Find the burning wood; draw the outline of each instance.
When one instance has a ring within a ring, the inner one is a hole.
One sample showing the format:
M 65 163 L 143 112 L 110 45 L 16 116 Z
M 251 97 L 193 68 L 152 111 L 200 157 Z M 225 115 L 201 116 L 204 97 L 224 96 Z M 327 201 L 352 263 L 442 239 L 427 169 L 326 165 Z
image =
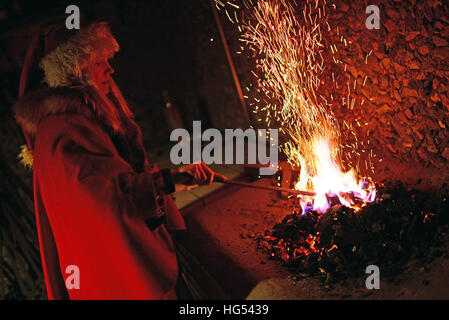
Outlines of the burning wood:
M 421 263 L 428 262 L 444 253 L 440 245 L 449 238 L 448 214 L 449 208 L 448 195 L 438 197 L 431 193 L 408 190 L 401 187 L 379 189 L 380 196 L 375 202 L 368 204 L 359 211 L 342 205 L 335 205 L 323 213 L 311 209 L 304 214 L 300 209 L 295 210 L 263 235 L 257 237 L 258 247 L 267 253 L 271 258 L 280 260 L 298 276 L 317 276 L 326 283 L 361 276 L 367 265 L 373 264 L 382 266 L 383 277 L 390 279 L 405 269 Z

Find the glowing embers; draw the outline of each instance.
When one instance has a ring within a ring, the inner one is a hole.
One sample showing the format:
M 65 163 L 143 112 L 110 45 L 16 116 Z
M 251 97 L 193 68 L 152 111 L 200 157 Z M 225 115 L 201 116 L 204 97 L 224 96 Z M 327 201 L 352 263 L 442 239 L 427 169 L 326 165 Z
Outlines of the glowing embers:
M 397 275 L 408 269 L 412 270 L 419 266 L 430 263 L 435 257 L 447 256 L 446 244 L 449 236 L 449 196 L 446 189 L 439 192 L 431 191 L 420 191 L 398 186 L 379 184 L 375 201 L 368 203 L 358 212 L 354 209 L 341 205 L 334 205 L 323 214 L 310 209 L 303 215 L 295 198 L 290 199 L 292 208 L 286 210 L 287 215 L 281 219 L 272 227 L 255 237 L 259 248 L 267 254 L 271 259 L 278 260 L 292 271 L 295 278 L 307 278 L 314 275 L 326 283 L 331 283 L 362 276 L 366 267 L 371 264 L 382 266 L 384 279 L 397 281 Z
M 295 187 L 296 189 L 316 192 L 316 196 L 312 197 L 302 197 L 300 201 L 303 214 L 312 209 L 319 212 L 324 213 L 333 203 L 340 204 L 353 209 L 357 212 L 367 203 L 374 201 L 376 196 L 376 189 L 374 183 L 362 179 L 358 180 L 353 169 L 343 172 L 331 154 L 331 148 L 328 142 L 324 139 L 319 139 L 313 143 L 314 166 L 314 172 L 310 173 L 306 172 L 306 168 L 311 166 L 302 166 L 299 180 Z M 300 160 L 300 164 L 304 164 L 304 160 Z

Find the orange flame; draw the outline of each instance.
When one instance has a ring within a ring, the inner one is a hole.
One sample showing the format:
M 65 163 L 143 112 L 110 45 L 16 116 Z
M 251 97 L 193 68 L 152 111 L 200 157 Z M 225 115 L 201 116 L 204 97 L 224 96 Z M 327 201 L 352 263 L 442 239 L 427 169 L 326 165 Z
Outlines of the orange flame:
M 325 212 L 331 205 L 330 197 L 337 197 L 340 203 L 357 211 L 360 209 L 360 204 L 357 204 L 357 198 L 361 203 L 374 202 L 376 194 L 375 186 L 372 182 L 361 180 L 357 180 L 356 175 L 353 169 L 343 172 L 332 157 L 329 143 L 324 139 L 318 139 L 313 145 L 316 167 L 316 174 L 309 176 L 303 172 L 304 168 L 300 168 L 303 173 L 295 187 L 297 189 L 307 189 L 316 193 L 316 197 L 302 200 L 301 205 L 304 214 L 307 209 L 312 209 L 321 212 Z

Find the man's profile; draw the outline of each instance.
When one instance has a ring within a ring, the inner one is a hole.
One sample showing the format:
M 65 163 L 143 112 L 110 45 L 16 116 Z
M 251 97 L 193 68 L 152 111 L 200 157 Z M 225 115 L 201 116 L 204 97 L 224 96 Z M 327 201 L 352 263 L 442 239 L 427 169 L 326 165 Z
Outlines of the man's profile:
M 178 276 L 178 266 L 173 242 L 169 230 L 185 229 L 184 221 L 171 196 L 175 189 L 175 184 L 191 185 L 212 183 L 216 179 L 222 180 L 226 178 L 215 173 L 202 163 L 169 170 L 161 170 L 149 163 L 142 141 L 142 134 L 123 96 L 111 76 L 114 71 L 108 60 L 119 50 L 119 46 L 106 23 L 94 23 L 85 28 L 68 31 L 60 26 L 47 28 L 43 37 L 44 42 L 43 55 L 39 65 L 43 71 L 46 86 L 28 94 L 20 99 L 14 108 L 15 117 L 23 130 L 33 162 L 35 208 L 44 274 L 49 299 L 176 299 L 175 287 Z M 79 268 L 80 284 L 76 290 L 68 290 L 64 281 L 64 270 L 72 264 Z

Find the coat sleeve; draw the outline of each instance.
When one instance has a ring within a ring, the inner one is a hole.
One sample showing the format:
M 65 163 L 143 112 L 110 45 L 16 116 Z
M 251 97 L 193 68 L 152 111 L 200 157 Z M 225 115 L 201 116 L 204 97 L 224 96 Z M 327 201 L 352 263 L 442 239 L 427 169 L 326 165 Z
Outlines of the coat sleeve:
M 151 231 L 147 227 L 143 219 L 159 216 L 161 204 L 157 203 L 163 186 L 158 186 L 154 174 L 148 172 L 136 173 L 132 168 L 117 152 L 110 138 L 100 125 L 81 115 L 53 115 L 42 121 L 39 127 L 35 142 L 34 155 L 35 184 L 39 185 L 40 195 L 48 217 L 56 244 L 62 273 L 71 265 L 78 265 L 81 276 L 81 289 L 69 290 L 70 298 L 92 299 L 161 299 L 172 296 L 178 272 L 174 247 L 167 229 L 163 225 Z
M 136 173 L 130 165 L 120 157 L 110 138 L 99 125 L 83 116 L 74 115 L 67 117 L 61 117 L 61 121 L 45 128 L 41 135 L 40 141 L 44 140 L 46 145 L 51 147 L 51 151 L 48 147 L 40 148 L 44 150 L 44 157 L 46 161 L 62 163 L 64 172 L 58 173 L 68 177 L 75 177 L 79 185 L 98 200 L 102 202 L 102 191 L 112 188 L 116 190 L 117 202 L 124 206 L 126 212 L 136 214 L 144 219 L 159 217 L 163 212 L 163 200 L 165 196 L 173 192 L 174 188 L 164 181 L 161 171 Z

